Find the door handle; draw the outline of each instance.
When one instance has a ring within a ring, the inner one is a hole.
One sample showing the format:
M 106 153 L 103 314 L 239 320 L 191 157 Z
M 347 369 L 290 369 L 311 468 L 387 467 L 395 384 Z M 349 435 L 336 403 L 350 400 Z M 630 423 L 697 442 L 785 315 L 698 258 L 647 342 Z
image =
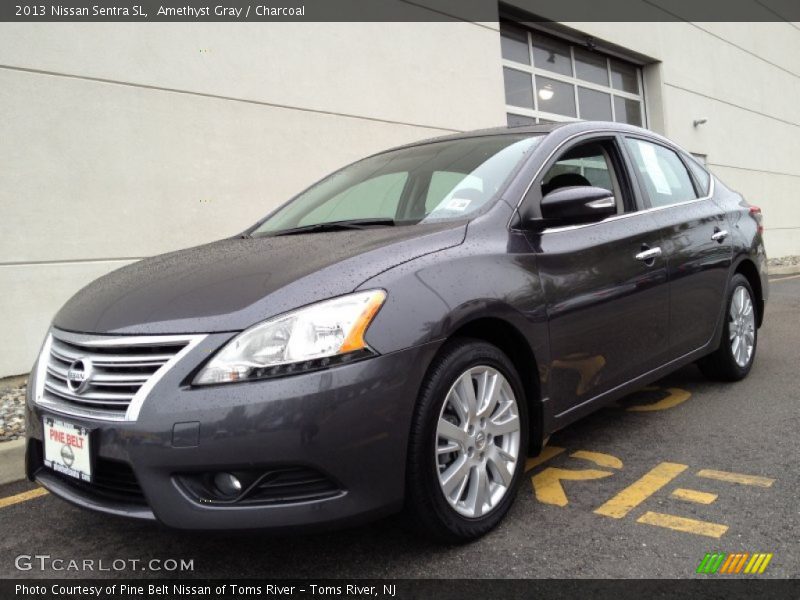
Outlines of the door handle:
M 711 240 L 721 242 L 729 235 L 727 230 L 716 230 L 711 237 Z
M 646 262 L 652 261 L 656 258 L 662 256 L 662 251 L 660 247 L 654 247 L 642 251 L 635 255 L 635 259 Z

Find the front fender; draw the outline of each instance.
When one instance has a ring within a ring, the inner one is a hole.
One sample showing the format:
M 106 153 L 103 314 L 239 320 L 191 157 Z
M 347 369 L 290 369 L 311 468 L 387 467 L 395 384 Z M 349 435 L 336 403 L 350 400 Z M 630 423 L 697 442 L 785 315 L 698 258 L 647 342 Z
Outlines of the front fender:
M 528 343 L 539 365 L 547 365 L 548 333 L 544 297 L 535 266 L 534 256 L 529 253 L 508 253 L 505 246 L 501 251 L 476 253 L 474 246 L 452 248 L 402 264 L 363 283 L 360 287 L 364 289 L 380 287 L 387 290 L 387 300 L 365 335 L 367 343 L 379 353 L 392 352 L 446 338 L 468 323 L 480 318 L 493 318 L 503 320 L 518 330 Z

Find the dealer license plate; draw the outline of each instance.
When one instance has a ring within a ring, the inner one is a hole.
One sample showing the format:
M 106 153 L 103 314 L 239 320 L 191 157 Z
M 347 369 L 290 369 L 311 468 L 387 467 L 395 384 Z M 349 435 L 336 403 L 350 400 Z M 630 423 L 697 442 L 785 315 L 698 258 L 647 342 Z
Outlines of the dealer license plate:
M 91 483 L 91 459 L 89 430 L 84 427 L 55 418 L 45 416 L 44 421 L 44 462 L 45 466 L 55 471 Z

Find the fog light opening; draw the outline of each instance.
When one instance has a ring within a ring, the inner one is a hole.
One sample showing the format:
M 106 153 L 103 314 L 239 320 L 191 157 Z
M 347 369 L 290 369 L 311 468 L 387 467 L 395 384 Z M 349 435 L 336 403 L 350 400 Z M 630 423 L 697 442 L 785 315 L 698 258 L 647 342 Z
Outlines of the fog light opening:
M 227 497 L 233 497 L 238 495 L 242 492 L 243 486 L 241 481 L 233 474 L 225 472 L 216 473 L 213 479 L 214 485 L 221 494 Z

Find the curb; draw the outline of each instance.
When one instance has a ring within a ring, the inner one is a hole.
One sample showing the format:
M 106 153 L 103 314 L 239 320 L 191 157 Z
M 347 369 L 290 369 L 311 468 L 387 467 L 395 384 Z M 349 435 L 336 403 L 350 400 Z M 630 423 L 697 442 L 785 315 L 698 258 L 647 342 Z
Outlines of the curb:
M 0 442 L 0 485 L 24 479 L 25 477 L 24 459 L 26 438 L 23 438 L 6 442 Z
M 796 265 L 774 266 L 767 266 L 768 277 L 800 274 L 800 264 Z

